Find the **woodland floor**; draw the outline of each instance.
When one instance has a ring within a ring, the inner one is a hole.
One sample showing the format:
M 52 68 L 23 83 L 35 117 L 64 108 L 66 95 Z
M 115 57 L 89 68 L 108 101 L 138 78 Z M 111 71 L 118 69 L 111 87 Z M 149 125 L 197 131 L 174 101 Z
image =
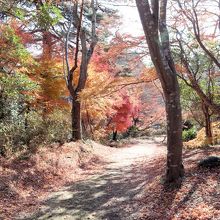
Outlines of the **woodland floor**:
M 220 150 L 219 146 L 204 149 L 184 151 L 184 161 L 186 172 L 182 185 L 179 189 L 164 188 L 161 176 L 165 173 L 166 147 L 151 140 L 137 140 L 135 144 L 125 147 L 119 149 L 106 147 L 99 145 L 93 145 L 96 152 L 95 166 L 89 167 L 85 166 L 74 181 L 70 181 L 61 188 L 61 182 L 57 188 L 51 187 L 51 193 L 44 198 L 40 205 L 34 204 L 35 198 L 33 197 L 33 204 L 29 204 L 32 208 L 27 212 L 28 203 L 22 205 L 23 211 L 18 209 L 16 217 L 10 218 L 23 220 L 34 219 L 69 220 L 84 220 L 88 219 L 95 220 L 136 220 L 134 219 L 165 220 L 183 219 L 194 220 L 199 219 L 206 220 L 211 219 L 216 220 L 220 220 L 220 172 L 219 168 L 210 170 L 206 169 L 201 169 L 197 167 L 198 160 L 209 155 L 220 155 Z

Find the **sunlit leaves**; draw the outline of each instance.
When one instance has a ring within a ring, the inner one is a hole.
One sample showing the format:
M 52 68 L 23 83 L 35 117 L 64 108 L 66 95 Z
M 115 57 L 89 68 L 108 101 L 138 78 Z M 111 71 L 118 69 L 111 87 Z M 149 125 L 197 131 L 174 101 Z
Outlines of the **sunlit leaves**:
M 0 59 L 1 57 L 0 65 L 2 66 L 6 65 L 7 66 L 12 66 L 14 67 L 18 65 L 22 65 L 24 66 L 28 65 L 28 63 L 33 61 L 30 55 L 25 47 L 23 46 L 21 38 L 17 35 L 16 35 L 15 31 L 12 27 L 4 25 L 0 25 L 0 28 L 2 31 L 0 35 L 0 42 L 1 46 L 0 51 Z
M 50 4 L 44 3 L 40 8 L 40 9 L 37 15 L 36 14 L 36 19 L 38 19 L 39 24 L 43 29 L 47 30 L 52 26 L 56 25 L 63 17 L 61 11 L 56 7 Z

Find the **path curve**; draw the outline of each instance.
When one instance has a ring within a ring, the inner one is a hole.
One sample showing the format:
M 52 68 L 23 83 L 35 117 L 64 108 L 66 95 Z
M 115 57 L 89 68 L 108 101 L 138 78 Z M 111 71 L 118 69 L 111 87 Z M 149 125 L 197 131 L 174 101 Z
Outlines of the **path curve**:
M 17 219 L 29 220 L 33 219 L 40 220 L 131 220 L 138 219 L 138 212 L 140 208 L 137 202 L 141 197 L 146 185 L 150 183 L 146 173 L 143 174 L 141 167 L 145 164 L 149 164 L 149 171 L 153 165 L 154 160 L 158 159 L 161 155 L 165 155 L 166 149 L 165 147 L 149 140 L 139 140 L 137 144 L 125 148 L 117 149 L 109 155 L 105 156 L 105 162 L 103 172 L 89 176 L 87 179 L 72 184 L 63 188 L 56 192 L 52 193 L 48 199 L 44 203 L 40 211 L 30 216 L 23 216 Z

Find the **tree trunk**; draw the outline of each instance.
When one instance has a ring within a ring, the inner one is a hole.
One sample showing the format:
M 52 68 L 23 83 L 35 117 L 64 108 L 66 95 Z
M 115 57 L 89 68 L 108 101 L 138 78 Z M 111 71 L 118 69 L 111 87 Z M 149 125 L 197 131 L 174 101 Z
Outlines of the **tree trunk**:
M 209 109 L 213 111 L 213 113 L 214 113 L 220 116 L 220 105 L 216 103 L 212 102 L 214 101 L 204 93 L 198 84 L 198 82 L 194 79 L 189 70 L 188 69 L 187 74 L 189 79 L 191 83 L 192 87 L 197 94 L 204 103 Z
M 66 37 L 65 48 L 65 59 L 67 71 L 67 75 L 65 78 L 67 83 L 67 87 L 70 93 L 71 97 L 73 97 L 72 108 L 72 140 L 74 141 L 82 139 L 81 118 L 81 107 L 80 102 L 76 98 L 78 95 L 85 87 L 88 75 L 87 71 L 89 63 L 94 51 L 94 49 L 97 43 L 98 39 L 96 35 L 96 13 L 98 5 L 96 1 L 92 0 L 90 5 L 92 10 L 91 27 L 91 32 L 88 32 L 86 28 L 84 28 L 82 24 L 84 21 L 83 16 L 84 18 L 84 0 L 82 0 L 80 4 L 77 0 L 74 4 L 74 8 L 72 17 L 68 29 Z M 74 65 L 70 69 L 69 56 L 69 39 L 72 25 L 73 23 L 76 30 L 76 45 L 74 55 Z M 78 82 L 75 86 L 73 82 L 74 74 L 78 67 L 79 59 L 79 52 L 81 52 L 80 72 Z M 77 9 L 80 8 L 80 10 Z
M 151 58 L 156 70 L 163 89 L 164 94 L 166 103 L 167 125 L 167 163 L 166 182 L 169 183 L 178 183 L 184 173 L 184 169 L 182 163 L 182 120 L 180 100 L 180 94 L 174 62 L 171 54 L 170 45 L 169 34 L 167 29 L 166 20 L 166 12 L 167 0 L 150 0 L 152 1 L 144 0 L 136 0 L 136 2 L 145 35 L 149 50 Z
M 90 129 L 90 135 L 92 138 L 93 139 L 94 139 L 94 135 L 92 126 L 91 121 L 91 120 L 88 110 L 86 110 L 87 115 L 86 113 L 87 117 L 87 122 Z
M 52 50 L 53 44 L 52 37 L 50 33 L 51 32 L 45 31 L 43 31 L 42 34 L 43 47 L 42 50 L 43 48 L 42 59 L 44 61 L 51 61 L 52 59 Z
M 0 87 L 0 120 L 3 120 L 5 116 L 5 105 L 6 101 L 4 97 L 3 96 L 3 89 L 1 89 L 1 84 Z
M 72 110 L 71 114 L 72 120 L 72 141 L 82 140 L 80 139 L 82 139 L 82 135 L 81 118 L 81 105 L 79 101 L 74 99 L 73 98 L 72 105 Z
M 166 102 L 167 124 L 167 163 L 166 182 L 168 183 L 177 181 L 179 178 L 183 177 L 184 173 L 184 171 L 182 163 L 182 124 L 181 109 L 178 89 L 177 91 L 174 92 L 170 94 L 165 94 Z
M 213 144 L 213 138 L 211 124 L 211 117 L 209 113 L 209 108 L 206 104 L 202 103 L 203 115 L 204 113 L 205 121 L 205 130 L 206 140 L 207 144 Z
M 113 138 L 112 139 L 113 141 L 117 141 L 117 130 L 115 131 L 113 131 Z
M 88 126 L 87 125 L 84 119 L 82 118 L 81 122 L 82 128 L 82 133 L 85 138 L 88 138 L 89 136 L 87 129 Z

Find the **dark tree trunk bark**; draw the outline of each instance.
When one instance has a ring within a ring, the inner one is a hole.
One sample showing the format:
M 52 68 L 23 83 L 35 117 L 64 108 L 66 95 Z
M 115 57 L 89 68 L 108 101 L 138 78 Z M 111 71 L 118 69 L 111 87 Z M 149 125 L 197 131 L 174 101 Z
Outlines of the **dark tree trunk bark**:
M 113 138 L 112 139 L 113 141 L 117 141 L 117 130 L 115 131 L 113 131 Z
M 133 124 L 136 128 L 139 121 L 139 118 L 133 118 Z
M 80 140 L 82 139 L 82 135 L 81 118 L 81 105 L 79 101 L 74 99 L 73 98 L 72 105 L 72 110 L 71 114 L 72 120 L 72 140 L 75 141 Z
M 1 85 L 0 88 L 0 120 L 3 120 L 5 116 L 5 111 L 4 113 L 5 109 L 5 102 L 6 104 L 5 99 L 3 96 L 3 88 L 1 91 Z
M 64 70 L 65 78 L 67 83 L 67 87 L 73 100 L 72 103 L 72 114 L 71 112 L 72 120 L 72 141 L 82 140 L 81 116 L 81 104 L 79 100 L 77 100 L 79 93 L 85 88 L 88 75 L 87 72 L 88 66 L 90 62 L 93 52 L 98 40 L 96 34 L 96 13 L 98 5 L 97 6 L 97 1 L 91 0 L 92 15 L 91 22 L 91 31 L 90 35 L 83 26 L 82 28 L 83 19 L 84 7 L 84 0 L 82 0 L 80 5 L 77 0 L 74 4 L 74 15 L 72 15 L 72 20 L 69 25 L 68 31 L 66 36 L 65 49 L 65 58 L 67 70 L 67 77 Z M 73 23 L 76 30 L 76 46 L 74 56 L 74 65 L 70 69 L 69 58 L 69 40 L 72 23 Z M 80 72 L 78 81 L 77 85 L 73 85 L 74 74 L 78 67 L 79 56 L 77 55 L 81 52 Z M 87 33 L 91 39 L 88 48 L 88 44 Z M 78 15 L 78 8 L 80 8 L 80 11 Z M 81 50 L 80 47 L 80 42 L 81 44 Z
M 42 56 L 43 61 L 48 61 L 52 60 L 53 56 L 52 58 L 52 50 L 53 44 L 52 37 L 50 33 L 51 32 L 45 31 L 44 30 L 42 34 L 43 36 L 43 49 L 42 47 L 43 51 Z
M 204 113 L 205 121 L 205 132 L 207 144 L 213 144 L 213 138 L 211 124 L 211 117 L 209 113 L 209 107 L 203 103 L 202 102 L 203 115 Z

